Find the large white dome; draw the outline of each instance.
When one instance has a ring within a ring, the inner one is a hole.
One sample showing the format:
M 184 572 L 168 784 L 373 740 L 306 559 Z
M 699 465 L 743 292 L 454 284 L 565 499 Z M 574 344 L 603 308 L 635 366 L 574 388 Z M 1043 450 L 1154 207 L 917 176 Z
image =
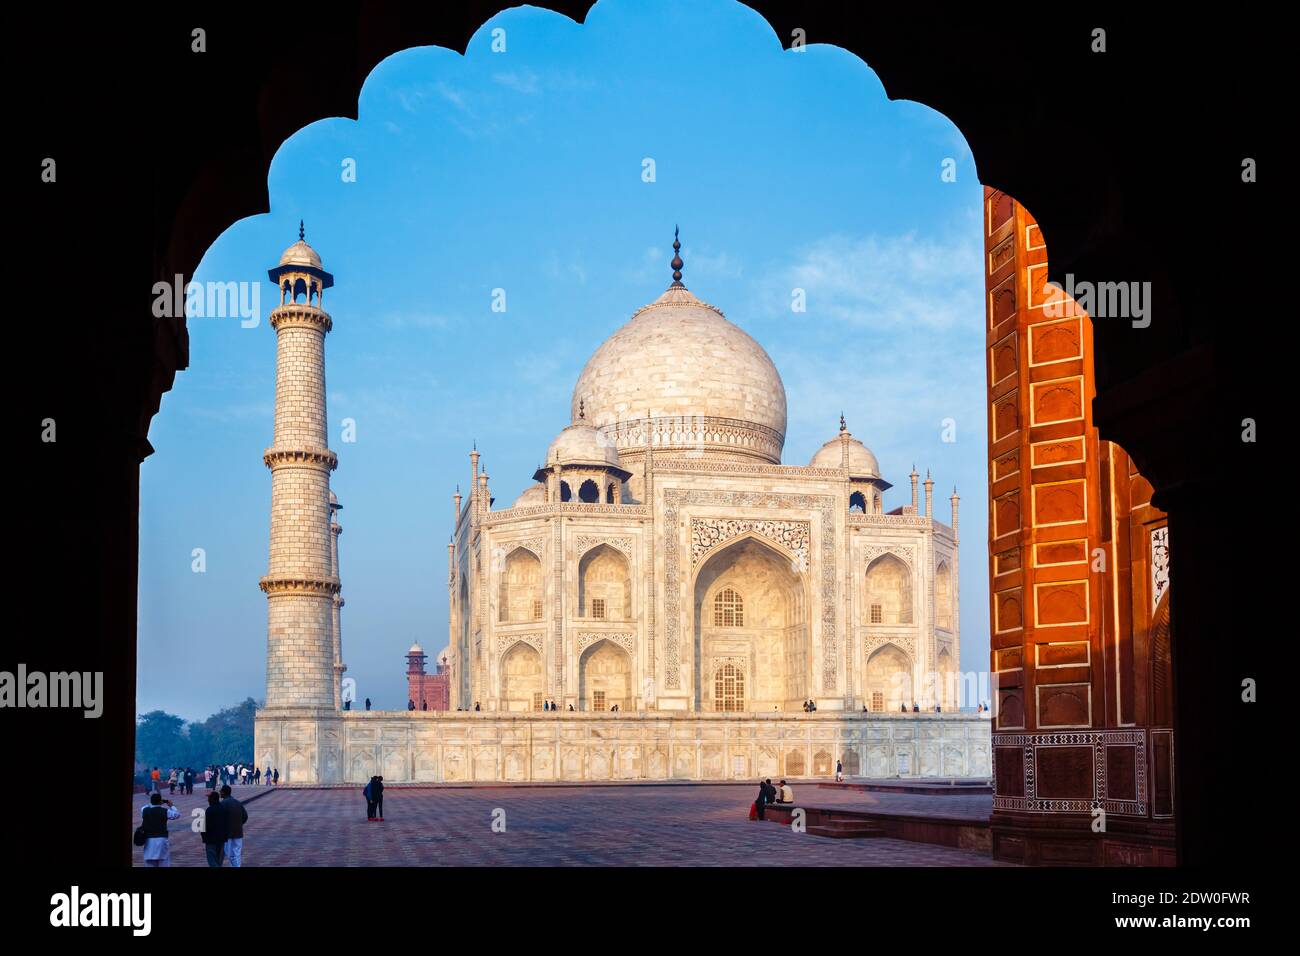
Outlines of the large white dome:
M 676 448 L 779 462 L 786 425 L 786 396 L 781 377 L 766 351 L 747 333 L 726 319 L 720 310 L 701 301 L 676 282 L 659 299 L 639 310 L 598 348 L 583 368 L 572 395 L 572 416 L 577 421 L 581 409 L 586 421 L 612 436 L 621 452 L 653 443 L 657 450 Z

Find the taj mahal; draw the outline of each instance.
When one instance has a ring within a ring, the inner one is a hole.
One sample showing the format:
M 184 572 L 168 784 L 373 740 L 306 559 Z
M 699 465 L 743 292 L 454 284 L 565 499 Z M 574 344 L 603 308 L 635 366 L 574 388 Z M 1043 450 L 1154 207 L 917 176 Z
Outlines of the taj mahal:
M 333 321 L 321 303 L 333 280 L 302 233 L 269 274 L 281 294 L 269 320 L 278 346 L 274 440 L 262 457 L 272 476 L 270 563 L 260 585 L 268 600 L 267 694 L 256 720 L 255 760 L 291 784 L 360 782 L 377 773 L 392 782 L 714 780 L 832 776 L 839 761 L 847 774 L 877 777 L 987 777 L 990 773 L 990 721 L 959 708 L 958 499 L 954 488 L 947 524 L 934 513 L 934 481 L 911 470 L 910 503 L 885 511 L 886 480 L 872 451 L 828 411 L 830 437 L 805 465 L 782 463 L 788 408 L 781 376 L 761 344 L 684 286 L 680 243 L 675 239 L 671 284 L 595 349 L 574 385 L 569 420 L 550 441 L 532 485 L 507 508 L 497 505 L 477 447 L 469 453 L 467 492 L 453 494 L 446 580 L 431 567 L 430 586 L 447 588 L 451 711 L 364 711 L 344 709 L 338 503 L 329 485 L 338 457 L 327 445 L 324 343 Z

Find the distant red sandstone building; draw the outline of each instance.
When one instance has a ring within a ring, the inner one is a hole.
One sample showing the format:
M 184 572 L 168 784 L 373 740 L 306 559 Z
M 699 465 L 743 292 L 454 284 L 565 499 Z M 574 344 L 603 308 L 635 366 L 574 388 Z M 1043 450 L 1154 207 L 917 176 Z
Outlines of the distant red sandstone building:
M 438 711 L 449 711 L 449 668 L 445 657 L 436 666 L 436 674 L 426 674 L 425 667 L 427 656 L 417 642 L 411 646 L 406 656 L 408 664 L 407 674 L 408 680 L 408 709 Z

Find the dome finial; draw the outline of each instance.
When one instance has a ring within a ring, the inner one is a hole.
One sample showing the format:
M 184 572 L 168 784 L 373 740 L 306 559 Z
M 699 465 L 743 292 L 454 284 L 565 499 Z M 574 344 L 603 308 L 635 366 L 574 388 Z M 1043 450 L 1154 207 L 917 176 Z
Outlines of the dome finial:
M 585 399 L 580 399 L 579 408 L 579 420 L 585 420 Z
M 673 281 L 670 287 L 684 288 L 682 281 L 682 270 L 684 263 L 680 256 L 679 228 L 675 225 L 673 246 L 675 253 L 674 257 L 670 264 L 674 271 L 672 272 Z
M 846 419 L 842 411 L 840 415 L 839 426 L 839 431 L 842 432 L 846 431 Z
M 304 223 L 302 219 L 300 219 L 299 240 L 301 241 L 305 241 L 305 232 Z

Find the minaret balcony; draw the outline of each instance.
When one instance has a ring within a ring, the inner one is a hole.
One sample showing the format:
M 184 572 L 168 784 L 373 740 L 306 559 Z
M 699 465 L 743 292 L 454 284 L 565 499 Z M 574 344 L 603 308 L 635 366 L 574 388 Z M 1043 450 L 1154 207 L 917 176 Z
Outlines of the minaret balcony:
M 283 303 L 272 310 L 269 320 L 272 329 L 277 330 L 282 327 L 297 326 L 304 326 L 321 329 L 324 333 L 332 330 L 332 318 L 327 312 L 316 306 L 306 303 Z

